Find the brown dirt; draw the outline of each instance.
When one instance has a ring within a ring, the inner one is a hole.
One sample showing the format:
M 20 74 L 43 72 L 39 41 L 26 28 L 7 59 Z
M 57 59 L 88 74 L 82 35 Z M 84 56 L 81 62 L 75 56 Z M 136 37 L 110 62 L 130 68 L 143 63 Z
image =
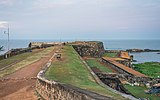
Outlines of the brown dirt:
M 52 51 L 52 52 L 47 55 L 49 56 L 43 57 L 39 60 L 38 61 L 26 66 L 26 67 L 23 68 L 19 70 L 14 73 L 7 76 L 0 80 L 0 100 L 37 100 L 37 96 L 35 95 L 35 91 L 36 79 L 32 77 L 36 77 L 36 76 L 43 66 L 47 63 L 50 58 L 54 53 L 56 51 Z

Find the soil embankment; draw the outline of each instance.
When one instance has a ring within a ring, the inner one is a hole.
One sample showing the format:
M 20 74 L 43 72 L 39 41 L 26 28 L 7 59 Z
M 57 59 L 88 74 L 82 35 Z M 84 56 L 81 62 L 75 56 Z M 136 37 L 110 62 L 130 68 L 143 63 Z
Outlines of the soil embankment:
M 14 73 L 7 76 L 0 80 L 0 99 L 3 100 L 25 100 L 23 99 L 28 100 L 37 100 L 37 98 L 35 94 L 36 77 L 38 73 L 41 69 L 48 61 L 52 55 L 53 55 L 55 51 L 51 51 L 53 52 L 50 52 L 47 56 L 43 57 L 39 60 L 19 70 Z

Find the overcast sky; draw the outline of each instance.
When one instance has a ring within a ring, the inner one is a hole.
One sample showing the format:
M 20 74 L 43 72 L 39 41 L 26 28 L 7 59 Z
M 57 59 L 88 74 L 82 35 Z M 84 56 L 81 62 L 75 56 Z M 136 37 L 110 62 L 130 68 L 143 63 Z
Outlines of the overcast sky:
M 84 39 L 160 39 L 160 0 L 0 0 L 0 39 L 4 39 L 8 37 L 3 33 L 4 29 L 4 23 L 9 23 L 10 27 L 10 33 L 12 39 L 60 39 L 58 38 L 67 39 L 77 39 L 75 40 Z

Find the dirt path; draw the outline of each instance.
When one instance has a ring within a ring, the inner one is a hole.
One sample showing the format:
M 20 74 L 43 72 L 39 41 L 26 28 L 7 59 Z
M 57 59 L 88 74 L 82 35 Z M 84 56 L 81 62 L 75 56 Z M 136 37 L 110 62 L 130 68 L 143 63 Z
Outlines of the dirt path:
M 41 69 L 47 62 L 54 53 L 56 51 L 52 51 L 52 52 L 47 55 L 49 56 L 43 57 L 39 60 L 36 62 L 26 66 L 26 67 L 23 68 L 17 71 L 16 72 L 5 77 L 5 79 L 0 80 L 0 100 L 37 100 L 37 98 L 35 94 L 35 90 L 36 76 Z

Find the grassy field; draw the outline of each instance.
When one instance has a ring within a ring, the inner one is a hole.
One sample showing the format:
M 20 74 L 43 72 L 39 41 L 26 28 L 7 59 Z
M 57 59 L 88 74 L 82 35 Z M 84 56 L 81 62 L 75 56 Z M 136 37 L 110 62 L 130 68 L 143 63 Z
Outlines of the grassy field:
M 26 53 L 12 57 L 5 60 L 3 60 L 1 61 L 2 65 L 5 65 L 5 63 L 9 63 L 8 64 L 16 60 L 23 59 L 23 60 L 17 63 L 12 66 L 1 71 L 0 72 L 0 77 L 2 77 L 6 75 L 10 74 L 16 71 L 17 70 L 18 70 L 26 66 L 27 65 L 28 65 L 36 61 L 37 61 L 42 57 L 46 55 L 52 51 L 53 49 L 53 47 L 49 47 L 51 48 L 46 48 L 43 50 L 37 53 L 31 53 L 33 52 L 27 53 Z
M 160 100 L 160 97 L 157 96 L 153 94 L 147 94 L 143 91 L 146 90 L 147 90 L 147 88 L 138 86 L 136 86 L 124 85 L 125 88 L 129 90 L 128 91 L 132 93 L 135 97 L 140 98 L 149 98 L 149 100 Z
M 151 77 L 157 78 L 159 76 L 160 78 L 160 63 L 158 62 L 145 62 L 147 63 L 138 64 L 134 64 L 135 68 L 134 69 L 142 73 Z
M 104 57 L 106 56 L 109 57 L 116 57 L 117 55 L 117 53 L 106 53 L 102 56 Z
M 93 67 L 95 67 L 102 71 L 107 72 L 112 72 L 112 70 L 111 70 L 104 65 L 102 64 L 98 61 L 100 59 L 87 59 L 86 61 L 88 65 L 92 68 Z
M 86 67 L 83 63 L 79 58 L 77 52 L 70 46 L 65 46 L 62 50 L 62 61 L 57 61 L 53 62 L 53 63 L 48 70 L 45 75 L 48 79 L 58 81 L 64 83 L 73 85 L 81 88 L 84 89 L 90 90 L 101 94 L 107 96 L 120 100 L 125 99 L 125 98 L 106 89 L 97 84 Z
M 1 60 L 0 61 L 0 68 L 2 68 L 6 66 L 14 63 L 22 60 L 33 54 L 33 52 L 26 52 L 28 53 L 24 53 L 14 56 L 13 56 L 7 59 Z

